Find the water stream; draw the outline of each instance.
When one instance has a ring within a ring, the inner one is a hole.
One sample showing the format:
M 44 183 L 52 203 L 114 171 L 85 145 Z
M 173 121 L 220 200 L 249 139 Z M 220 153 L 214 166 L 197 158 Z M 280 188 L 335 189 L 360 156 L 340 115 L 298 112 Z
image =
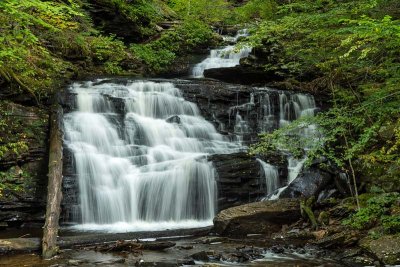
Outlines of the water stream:
M 237 48 L 233 45 L 229 45 L 224 47 L 216 49 L 212 49 L 209 56 L 201 62 L 195 65 L 192 71 L 192 76 L 196 78 L 200 78 L 204 77 L 204 72 L 206 69 L 221 68 L 233 67 L 239 65 L 241 59 L 249 56 L 252 48 L 247 46 L 239 48 Z M 224 40 L 231 43 L 235 43 L 242 37 L 248 36 L 248 30 L 239 30 L 235 37 L 227 36 L 223 36 Z

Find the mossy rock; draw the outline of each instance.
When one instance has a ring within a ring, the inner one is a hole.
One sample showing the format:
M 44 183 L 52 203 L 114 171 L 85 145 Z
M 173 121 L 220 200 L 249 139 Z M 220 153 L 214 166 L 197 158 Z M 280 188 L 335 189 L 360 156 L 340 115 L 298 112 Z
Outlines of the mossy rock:
M 371 253 L 378 259 L 383 263 L 389 265 L 396 265 L 400 264 L 400 236 L 386 235 L 374 240 L 370 238 L 365 238 L 360 241 L 360 246 L 365 249 L 370 253 Z

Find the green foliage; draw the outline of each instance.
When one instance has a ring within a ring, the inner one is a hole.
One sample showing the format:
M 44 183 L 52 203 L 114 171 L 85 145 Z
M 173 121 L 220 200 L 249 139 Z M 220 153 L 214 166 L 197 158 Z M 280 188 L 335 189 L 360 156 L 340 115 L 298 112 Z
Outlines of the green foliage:
M 256 153 L 279 147 L 290 149 L 295 154 L 301 154 L 301 148 L 305 142 L 309 143 L 309 161 L 322 155 L 347 170 L 350 162 L 356 161 L 359 165 L 370 166 L 377 164 L 400 164 L 399 141 L 400 95 L 399 91 L 400 77 L 400 21 L 387 15 L 383 11 L 387 5 L 393 5 L 392 1 L 374 1 L 370 0 L 354 1 L 332 1 L 324 0 L 318 1 L 299 0 L 278 6 L 278 19 L 263 21 L 250 39 L 250 44 L 264 51 L 268 59 L 264 69 L 280 74 L 289 83 L 296 83 L 305 89 L 327 95 L 332 99 L 331 108 L 312 118 L 305 118 L 301 121 L 273 133 L 263 135 L 260 143 L 253 148 Z M 297 127 L 305 127 L 305 125 L 317 125 L 320 133 L 315 140 L 291 140 L 291 133 Z M 395 125 L 393 134 L 381 135 L 382 129 L 390 125 Z
M 46 142 L 46 134 L 45 130 L 47 125 L 47 114 L 43 111 L 32 108 L 28 108 L 24 109 L 20 106 L 4 101 L 0 101 L 0 161 L 7 159 L 7 161 L 17 161 L 17 159 L 26 154 L 33 143 L 37 146 L 41 144 L 44 146 L 44 142 Z M 24 116 L 32 116 L 32 119 L 27 118 Z
M 369 229 L 381 223 L 384 233 L 394 234 L 400 232 L 400 214 L 393 213 L 397 206 L 398 209 L 400 198 L 400 193 L 386 193 L 369 198 L 366 203 L 359 211 L 343 222 L 344 224 L 361 230 L 365 229 Z
M 126 51 L 126 47 L 122 41 L 118 40 L 113 36 L 97 36 L 99 37 L 90 38 L 89 41 L 90 47 L 93 54 L 93 60 L 97 63 L 104 64 L 104 69 L 106 73 L 115 74 L 121 74 L 123 71 L 121 65 L 120 67 L 121 62 L 129 56 Z
M 67 1 L 43 1 L 39 0 L 21 1 L 6 0 L 0 2 L 0 76 L 14 89 L 16 95 L 22 91 L 28 92 L 39 99 L 49 96 L 56 87 L 56 81 L 69 75 L 70 71 L 76 71 L 76 67 L 72 64 L 71 60 L 79 59 L 86 61 L 86 66 L 92 62 L 106 73 L 116 74 L 122 71 L 120 64 L 127 57 L 126 48 L 123 43 L 112 36 L 103 36 L 93 29 L 90 20 L 81 7 L 81 2 L 73 0 Z
M 115 9 L 115 12 L 119 13 L 130 21 L 136 27 L 141 38 L 147 38 L 157 33 L 156 28 L 156 23 L 162 20 L 166 17 L 172 16 L 174 14 L 172 12 L 164 2 L 165 1 L 158 0 L 142 1 L 144 0 L 137 1 L 115 0 L 97 0 L 96 3 L 111 7 Z
M 229 20 L 230 24 L 243 23 L 254 23 L 254 20 L 262 20 L 271 19 L 274 15 L 276 11 L 277 6 L 274 0 L 250 0 L 242 6 L 235 9 Z
M 177 27 L 174 31 L 170 31 L 164 34 L 158 39 L 152 42 L 142 45 L 132 45 L 131 48 L 132 53 L 140 60 L 145 63 L 151 72 L 161 72 L 166 70 L 173 63 L 177 56 L 186 54 L 196 47 L 207 45 L 213 38 L 213 34 L 211 30 L 207 25 L 200 21 L 194 20 L 185 20 L 182 24 Z
M 207 24 L 221 23 L 225 20 L 230 16 L 230 12 L 232 8 L 227 0 L 170 0 L 169 4 L 173 10 L 186 20 L 193 20 L 201 21 Z
M 24 193 L 31 189 L 32 189 L 32 179 L 33 177 L 31 173 L 18 167 L 13 167 L 6 171 L 0 171 L 0 200 L 6 197 L 7 193 L 11 192 L 19 194 Z

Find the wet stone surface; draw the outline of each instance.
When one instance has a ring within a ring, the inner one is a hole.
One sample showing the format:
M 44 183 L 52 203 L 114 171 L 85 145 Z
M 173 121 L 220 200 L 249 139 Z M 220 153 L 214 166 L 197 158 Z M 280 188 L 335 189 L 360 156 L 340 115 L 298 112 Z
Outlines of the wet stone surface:
M 162 238 L 163 241 L 168 240 L 175 242 L 176 246 L 166 249 L 157 251 L 141 250 L 127 252 L 124 251 L 115 253 L 107 252 L 98 252 L 91 248 L 78 248 L 67 250 L 62 250 L 58 256 L 48 261 L 41 260 L 39 256 L 35 254 L 23 254 L 2 256 L 0 259 L 0 266 L 18 267 L 21 266 L 54 266 L 143 266 L 182 266 L 186 265 L 199 266 L 231 266 L 235 265 L 246 266 L 320 266 L 322 263 L 325 266 L 342 266 L 330 260 L 328 256 L 312 248 L 304 248 L 287 245 L 276 245 L 272 246 L 268 245 L 266 241 L 261 239 L 251 240 L 251 236 L 246 240 L 235 240 L 213 236 L 197 237 L 176 239 Z M 250 242 L 258 245 L 248 245 L 249 241 Z

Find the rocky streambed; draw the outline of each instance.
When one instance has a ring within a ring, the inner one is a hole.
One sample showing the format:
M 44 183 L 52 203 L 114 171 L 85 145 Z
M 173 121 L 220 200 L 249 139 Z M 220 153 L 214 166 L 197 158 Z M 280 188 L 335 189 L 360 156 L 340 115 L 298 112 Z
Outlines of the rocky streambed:
M 340 220 L 352 210 L 346 201 L 331 203 L 326 202 L 314 205 L 313 209 L 318 219 L 318 228 L 314 228 L 308 218 L 301 215 L 300 208 L 300 201 L 295 199 L 282 199 L 271 201 L 257 202 L 234 207 L 221 211 L 214 220 L 214 227 L 195 229 L 131 233 L 111 234 L 72 232 L 64 227 L 59 238 L 60 255 L 48 261 L 42 261 L 36 253 L 39 249 L 39 238 L 1 239 L 0 244 L 1 252 L 13 252 L 0 256 L 0 266 L 159 266 L 182 266 L 186 265 L 207 266 L 329 266 L 382 266 L 386 264 L 397 264 L 399 260 L 399 237 L 385 236 L 373 240 L 364 232 L 354 230 L 342 225 Z M 125 245 L 122 240 L 132 242 Z

